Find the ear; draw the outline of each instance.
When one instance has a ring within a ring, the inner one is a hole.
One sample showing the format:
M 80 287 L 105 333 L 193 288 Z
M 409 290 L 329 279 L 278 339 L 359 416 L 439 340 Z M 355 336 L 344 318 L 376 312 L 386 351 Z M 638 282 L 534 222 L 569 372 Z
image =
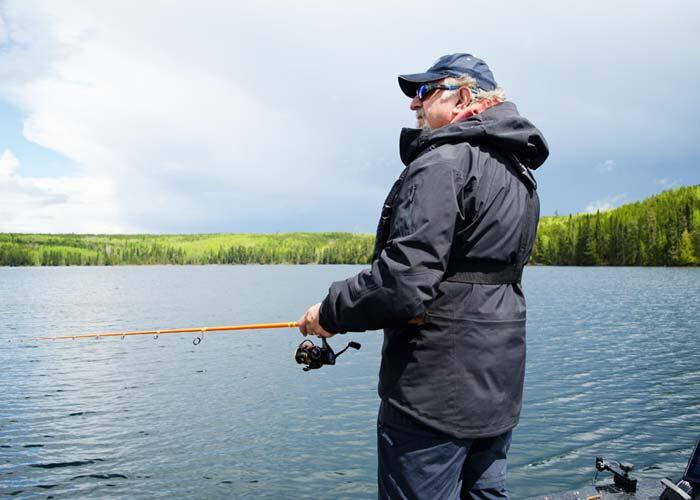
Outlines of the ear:
M 460 111 L 464 110 L 472 103 L 473 99 L 473 95 L 468 87 L 461 87 L 458 91 L 458 100 L 455 106 Z

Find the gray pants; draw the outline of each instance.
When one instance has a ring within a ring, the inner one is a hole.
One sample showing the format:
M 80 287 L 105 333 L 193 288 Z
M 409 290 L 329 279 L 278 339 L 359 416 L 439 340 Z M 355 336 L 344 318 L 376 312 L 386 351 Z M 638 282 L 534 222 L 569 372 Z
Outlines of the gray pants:
M 506 457 L 511 441 L 511 431 L 495 437 L 472 439 L 454 439 L 424 425 L 387 403 L 381 402 L 377 424 L 378 470 L 379 499 L 431 499 L 481 499 L 485 500 L 509 498 L 505 487 L 506 469 Z

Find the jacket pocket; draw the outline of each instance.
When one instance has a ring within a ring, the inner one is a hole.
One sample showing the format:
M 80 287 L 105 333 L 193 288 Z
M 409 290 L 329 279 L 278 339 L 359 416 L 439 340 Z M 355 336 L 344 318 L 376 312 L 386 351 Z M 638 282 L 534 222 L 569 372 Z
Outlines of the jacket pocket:
M 472 433 L 481 434 L 511 427 L 517 419 L 521 406 L 525 364 L 525 319 L 503 320 L 458 319 L 427 313 L 426 332 L 448 350 L 441 358 L 441 365 L 434 365 L 436 371 L 443 370 L 439 377 L 447 382 L 445 388 L 438 393 L 444 399 L 456 429 L 465 434 Z M 430 377 L 433 373 L 427 372 L 423 376 Z M 437 387 L 437 379 L 433 385 Z
M 411 234 L 415 231 L 413 220 L 413 215 L 412 210 L 414 197 L 417 187 L 414 183 L 406 187 L 406 194 L 403 196 L 399 195 L 395 201 L 396 205 L 393 211 L 392 216 L 390 235 L 392 239 L 397 237 L 404 236 Z

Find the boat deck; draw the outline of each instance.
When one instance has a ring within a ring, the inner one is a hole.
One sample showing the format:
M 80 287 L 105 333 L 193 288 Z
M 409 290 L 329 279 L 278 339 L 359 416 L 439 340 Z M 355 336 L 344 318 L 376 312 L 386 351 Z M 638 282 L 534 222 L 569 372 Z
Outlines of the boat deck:
M 592 485 L 576 490 L 532 497 L 528 500 L 607 500 L 658 500 L 659 497 L 663 490 L 660 480 L 640 480 L 637 489 L 636 493 L 627 493 L 622 491 L 612 484 L 596 485 Z

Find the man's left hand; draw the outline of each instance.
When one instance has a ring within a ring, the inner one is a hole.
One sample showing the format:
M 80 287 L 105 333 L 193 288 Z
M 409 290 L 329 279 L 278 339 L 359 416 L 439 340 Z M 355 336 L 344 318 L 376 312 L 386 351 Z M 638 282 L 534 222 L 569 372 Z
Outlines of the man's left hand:
M 319 321 L 321 302 L 310 307 L 301 317 L 298 322 L 300 331 L 304 336 L 309 335 L 315 335 L 319 337 L 329 338 L 336 334 L 328 332 L 320 325 Z

